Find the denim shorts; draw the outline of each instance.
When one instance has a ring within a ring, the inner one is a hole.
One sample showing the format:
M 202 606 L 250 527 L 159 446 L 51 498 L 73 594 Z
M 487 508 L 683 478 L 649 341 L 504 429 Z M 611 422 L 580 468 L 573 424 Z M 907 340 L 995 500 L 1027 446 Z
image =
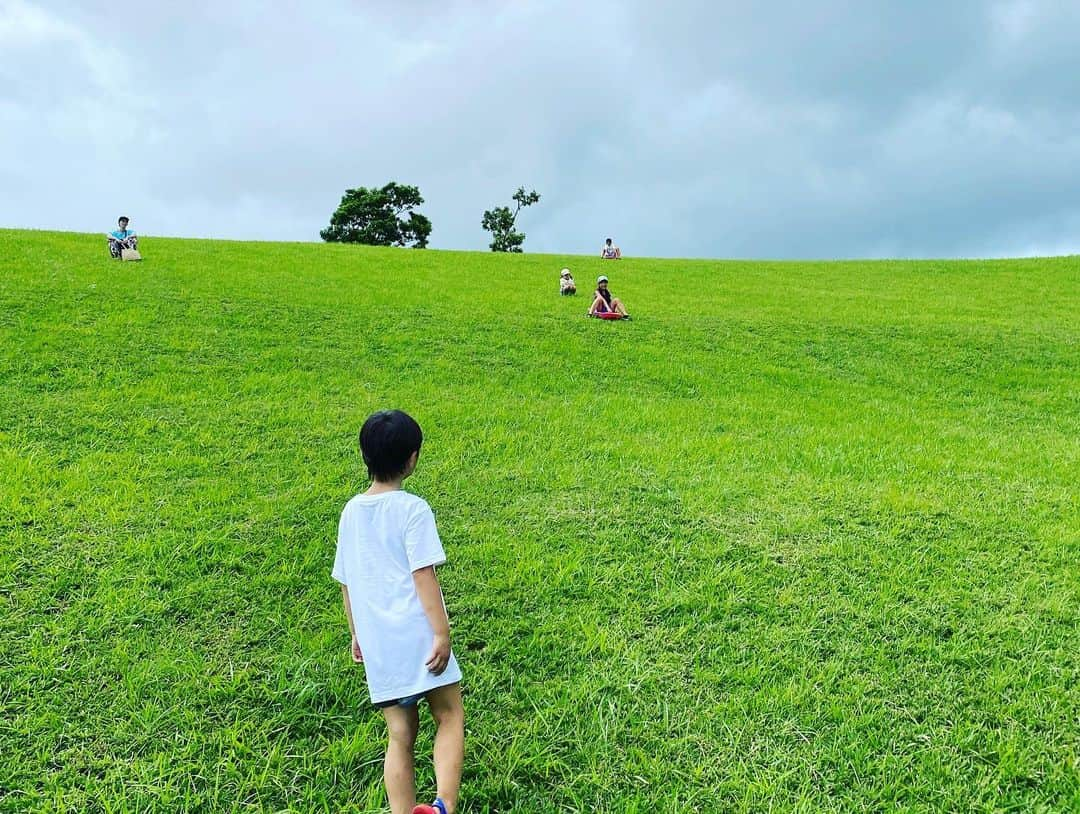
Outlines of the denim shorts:
M 394 699 L 378 702 L 373 705 L 380 709 L 384 709 L 396 706 L 407 707 L 415 707 L 425 694 L 419 693 L 398 699 Z

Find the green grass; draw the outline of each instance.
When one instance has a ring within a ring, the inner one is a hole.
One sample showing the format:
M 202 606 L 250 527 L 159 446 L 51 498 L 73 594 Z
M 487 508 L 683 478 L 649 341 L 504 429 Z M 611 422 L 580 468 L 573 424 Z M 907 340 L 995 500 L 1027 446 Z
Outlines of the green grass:
M 468 734 L 464 812 L 899 811 L 1078 811 L 1080 803 L 1080 258 L 971 262 L 746 263 L 516 256 L 324 246 L 145 239 L 143 264 L 110 263 L 98 236 L 0 231 L 0 811 L 380 811 L 383 722 L 368 706 L 361 670 L 352 666 L 338 589 L 329 576 L 340 507 L 365 484 L 354 440 L 366 414 L 391 405 L 411 411 L 427 433 L 419 470 L 407 485 L 434 506 L 450 562 L 441 572 L 464 674 Z M 586 300 L 554 294 L 564 262 L 584 289 L 602 268 L 635 317 L 629 324 L 584 320 Z M 431 790 L 430 759 L 419 760 L 420 788 Z

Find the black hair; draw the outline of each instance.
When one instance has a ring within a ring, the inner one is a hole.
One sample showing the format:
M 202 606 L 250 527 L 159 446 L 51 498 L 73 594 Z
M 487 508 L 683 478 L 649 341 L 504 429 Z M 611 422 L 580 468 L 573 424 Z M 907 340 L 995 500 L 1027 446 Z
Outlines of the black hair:
M 118 223 L 122 221 L 126 221 L 130 222 L 130 218 L 126 216 L 120 216 L 118 219 Z
M 420 449 L 423 439 L 421 428 L 413 418 L 401 410 L 384 410 L 372 414 L 364 423 L 359 434 L 360 450 L 369 475 L 374 480 L 384 482 L 393 480 L 405 474 L 409 458 Z
M 607 243 L 611 243 L 612 242 L 612 238 L 608 237 L 605 242 Z

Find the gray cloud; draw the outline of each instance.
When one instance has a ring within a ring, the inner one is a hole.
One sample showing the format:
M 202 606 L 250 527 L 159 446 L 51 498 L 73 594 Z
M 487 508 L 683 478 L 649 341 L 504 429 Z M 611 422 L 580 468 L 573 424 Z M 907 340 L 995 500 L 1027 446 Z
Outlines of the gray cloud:
M 944 256 L 1076 252 L 1080 243 L 1080 98 L 1070 90 L 1080 64 L 1069 35 L 1080 25 L 1080 8 L 1065 2 L 859 2 L 836 0 L 805 3 L 496 2 L 142 4 L 127 11 L 113 3 L 0 1 L 0 185 L 18 193 L 0 196 L 0 225 L 103 230 L 124 210 L 144 233 L 313 241 L 346 187 L 396 180 L 421 186 L 437 248 L 485 248 L 479 214 L 523 184 L 539 189 L 544 200 L 522 216 L 529 251 L 592 252 L 609 233 L 632 255 L 777 257 Z

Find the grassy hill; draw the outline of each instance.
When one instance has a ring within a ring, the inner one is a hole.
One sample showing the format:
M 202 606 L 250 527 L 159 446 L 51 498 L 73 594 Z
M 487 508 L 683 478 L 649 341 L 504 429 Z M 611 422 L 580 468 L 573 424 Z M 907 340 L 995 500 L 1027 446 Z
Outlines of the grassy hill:
M 100 236 L 0 230 L 0 811 L 380 810 L 383 721 L 368 707 L 361 669 L 352 666 L 338 589 L 329 576 L 340 507 L 365 484 L 355 434 L 370 411 L 396 405 L 414 414 L 427 434 L 419 470 L 407 485 L 434 505 L 450 562 L 441 572 L 464 674 L 468 735 L 464 812 L 923 810 L 927 811 L 1078 810 L 1080 793 L 1080 258 L 979 262 L 761 263 L 498 255 L 309 245 L 145 239 L 143 264 L 109 262 Z M 601 270 L 635 317 L 626 324 L 583 319 L 587 297 L 558 298 L 556 276 L 565 263 L 586 291 Z M 419 788 L 431 789 L 430 761 L 420 760 Z

